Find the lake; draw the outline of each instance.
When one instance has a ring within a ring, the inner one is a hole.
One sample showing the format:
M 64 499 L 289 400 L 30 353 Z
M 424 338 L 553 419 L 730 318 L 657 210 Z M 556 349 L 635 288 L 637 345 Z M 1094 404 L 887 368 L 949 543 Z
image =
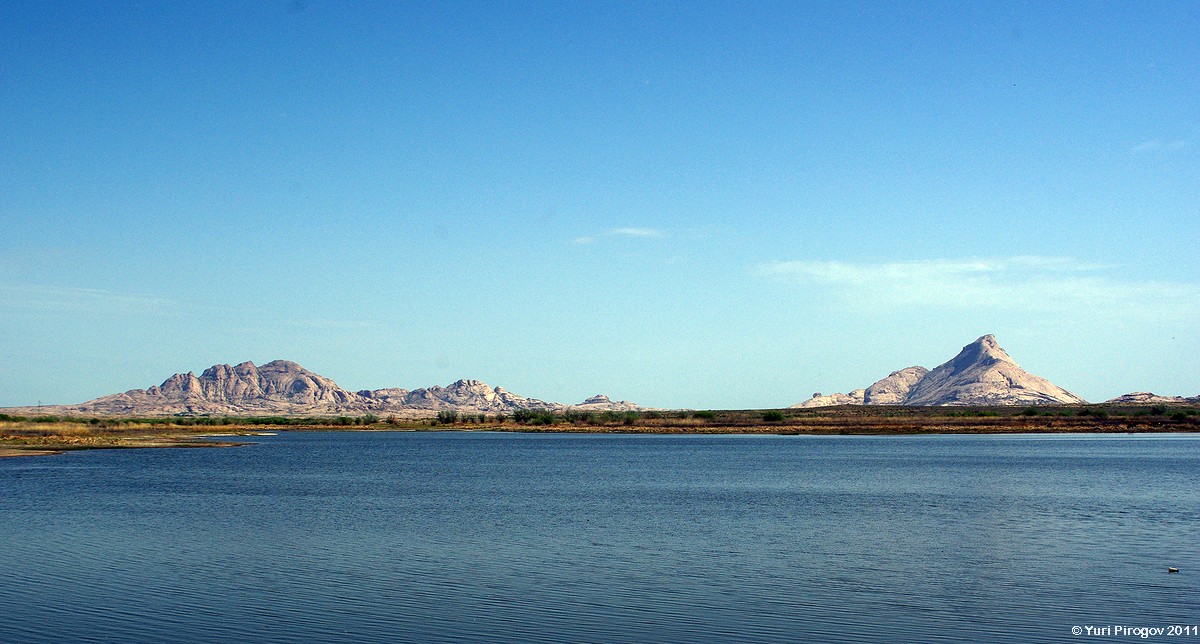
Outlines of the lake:
M 361 642 L 1025 641 L 1102 640 L 1072 637 L 1072 627 L 1200 625 L 1200 438 L 1194 435 L 854 436 L 698 436 L 476 433 L 294 433 L 256 438 L 256 445 L 229 449 L 159 449 L 74 452 L 52 457 L 0 459 L 0 542 L 4 549 L 0 603 L 0 642 Z M 1114 635 L 1113 641 L 1142 640 L 1138 635 Z

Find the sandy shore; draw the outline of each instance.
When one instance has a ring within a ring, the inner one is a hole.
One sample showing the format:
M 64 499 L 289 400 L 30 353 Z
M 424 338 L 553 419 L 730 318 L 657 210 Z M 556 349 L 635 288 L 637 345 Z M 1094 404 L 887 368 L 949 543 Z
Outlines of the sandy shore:
M 101 444 L 53 444 L 24 447 L 0 447 L 0 458 L 28 456 L 42 456 L 63 454 L 67 451 L 75 451 L 97 449 L 134 449 L 157 448 L 200 448 L 235 447 L 250 444 L 242 442 L 228 442 L 160 439 L 134 439 Z
M 21 449 L 0 447 L 0 458 L 8 457 L 27 456 L 37 456 L 54 455 L 64 453 L 60 450 L 34 449 Z

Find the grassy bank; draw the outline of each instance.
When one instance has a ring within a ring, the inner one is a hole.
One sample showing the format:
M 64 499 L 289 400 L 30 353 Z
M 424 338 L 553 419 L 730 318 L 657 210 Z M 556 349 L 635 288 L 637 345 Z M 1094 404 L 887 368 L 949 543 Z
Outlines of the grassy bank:
M 146 423 L 119 419 L 67 419 L 48 417 L 23 418 L 8 416 L 0 420 L 0 457 L 7 456 L 51 454 L 69 450 L 162 447 L 218 447 L 244 444 L 235 442 L 202 440 L 203 437 L 214 433 L 211 428 L 190 427 L 163 423 Z M 243 430 L 229 432 L 235 435 L 251 433 Z
M 659 433 L 861 434 L 870 435 L 955 433 L 1099 433 L 1200 432 L 1200 410 L 1181 406 L 1085 406 L 1003 407 L 876 407 L 848 406 L 817 409 L 601 412 L 522 410 L 507 414 L 440 412 L 435 418 L 401 419 L 393 416 L 277 417 L 166 417 L 162 418 L 18 416 L 0 414 L 0 456 L 82 449 L 223 446 L 241 444 L 229 441 L 200 440 L 206 436 L 250 436 L 267 430 L 479 430 L 532 432 Z

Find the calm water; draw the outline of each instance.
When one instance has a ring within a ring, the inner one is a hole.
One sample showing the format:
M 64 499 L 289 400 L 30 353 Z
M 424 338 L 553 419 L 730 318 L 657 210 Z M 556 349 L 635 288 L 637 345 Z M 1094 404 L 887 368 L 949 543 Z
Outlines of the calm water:
M 1072 625 L 1200 625 L 1200 438 L 1189 436 L 814 437 L 546 435 L 439 433 L 289 433 L 244 448 L 91 451 L 44 458 L 0 459 L 0 642 L 313 641 L 982 641 L 1070 641 Z

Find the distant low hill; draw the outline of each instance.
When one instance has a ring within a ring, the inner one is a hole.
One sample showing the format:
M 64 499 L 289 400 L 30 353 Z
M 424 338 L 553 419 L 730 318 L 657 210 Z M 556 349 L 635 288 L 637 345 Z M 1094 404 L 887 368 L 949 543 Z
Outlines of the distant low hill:
M 932 370 L 916 366 L 894 372 L 865 389 L 859 389 L 846 394 L 815 394 L 808 400 L 791 407 L 806 408 L 848 404 L 861 405 L 968 406 L 1062 404 L 1080 404 L 1088 401 L 1040 377 L 1026 372 L 1001 348 L 994 336 L 989 334 L 964 347 L 956 357 Z
M 1134 392 L 1125 394 L 1106 401 L 1108 404 L 1131 405 L 1190 404 L 1200 403 L 1200 395 L 1194 397 L 1170 396 L 1163 396 L 1148 392 Z
M 638 405 L 624 401 L 615 402 L 602 395 L 594 396 L 576 405 L 551 402 L 521 396 L 477 380 L 460 380 L 446 387 L 436 386 L 412 390 L 392 388 L 352 392 L 342 388 L 330 379 L 310 371 L 295 362 L 277 360 L 258 366 L 246 361 L 235 366 L 225 364 L 214 365 L 198 376 L 191 372 L 173 375 L 159 385 L 106 396 L 80 404 L 38 408 L 39 413 L 145 416 L 187 415 L 276 415 L 299 416 L 360 414 L 395 414 L 405 416 L 427 416 L 440 411 L 455 411 L 467 413 L 505 413 L 520 409 L 622 411 L 639 409 Z

